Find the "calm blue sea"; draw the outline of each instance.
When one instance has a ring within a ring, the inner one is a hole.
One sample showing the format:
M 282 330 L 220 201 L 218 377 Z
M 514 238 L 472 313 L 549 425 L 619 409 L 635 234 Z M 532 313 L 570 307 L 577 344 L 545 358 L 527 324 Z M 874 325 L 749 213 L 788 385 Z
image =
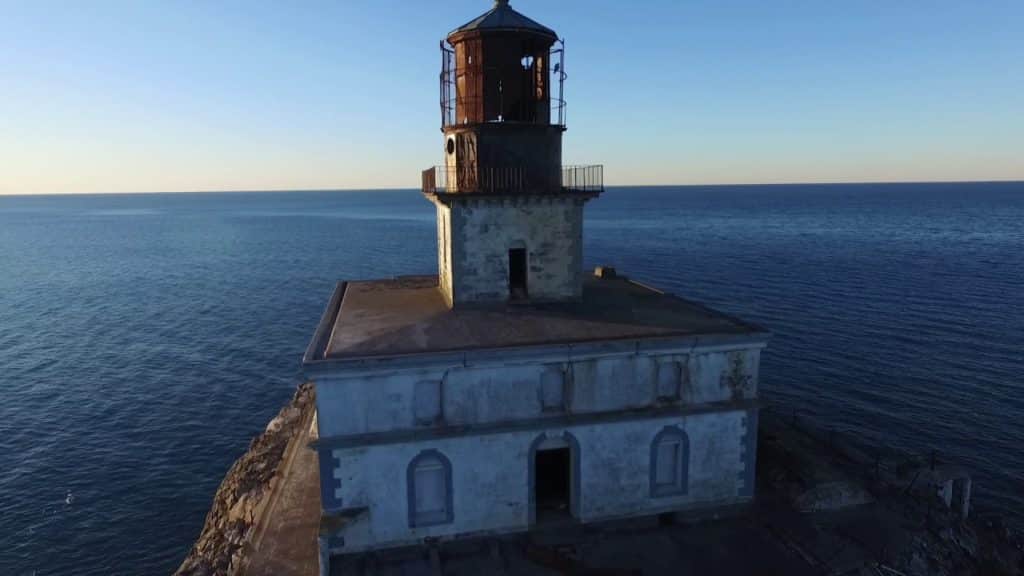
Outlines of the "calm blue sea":
M 122 195 L 0 198 L 0 574 L 162 574 L 174 570 L 201 528 L 211 497 L 226 470 L 290 395 L 299 378 L 300 356 L 337 279 L 435 272 L 435 237 L 432 206 L 414 191 Z M 776 334 L 762 362 L 762 392 L 772 403 L 800 409 L 822 423 L 875 443 L 918 451 L 932 448 L 973 470 L 979 508 L 1024 516 L 1024 183 L 980 184 L 832 185 L 612 188 L 587 208 L 586 257 L 588 265 L 610 264 L 636 278 L 764 324 Z

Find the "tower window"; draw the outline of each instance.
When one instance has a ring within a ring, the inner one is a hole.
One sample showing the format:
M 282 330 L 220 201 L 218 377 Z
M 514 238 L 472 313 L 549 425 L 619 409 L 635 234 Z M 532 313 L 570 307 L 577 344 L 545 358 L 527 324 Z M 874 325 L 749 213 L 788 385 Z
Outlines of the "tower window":
M 510 300 L 523 299 L 527 298 L 527 254 L 525 248 L 515 248 L 509 250 L 509 290 Z

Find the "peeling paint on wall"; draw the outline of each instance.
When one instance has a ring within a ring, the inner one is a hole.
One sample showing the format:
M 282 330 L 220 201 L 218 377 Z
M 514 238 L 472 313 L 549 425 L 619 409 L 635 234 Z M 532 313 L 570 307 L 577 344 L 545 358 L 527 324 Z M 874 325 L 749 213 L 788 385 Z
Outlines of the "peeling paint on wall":
M 552 198 L 536 199 L 526 198 L 519 200 L 504 199 L 453 201 L 447 219 L 450 250 L 447 268 L 441 268 L 441 286 L 446 288 L 453 302 L 505 301 L 509 296 L 508 279 L 509 249 L 523 247 L 527 250 L 529 297 L 534 300 L 562 300 L 580 297 L 582 277 L 582 203 L 572 198 Z M 444 258 L 439 258 L 439 265 L 444 265 Z

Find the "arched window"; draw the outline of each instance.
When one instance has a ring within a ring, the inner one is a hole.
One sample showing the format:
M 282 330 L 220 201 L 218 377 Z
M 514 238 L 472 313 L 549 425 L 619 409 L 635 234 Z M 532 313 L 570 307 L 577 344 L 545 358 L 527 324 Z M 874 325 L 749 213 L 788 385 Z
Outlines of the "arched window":
M 407 472 L 408 510 L 410 528 L 449 523 L 453 520 L 452 495 L 452 473 L 450 461 L 441 453 L 435 450 L 425 450 L 419 454 L 410 462 Z
M 652 497 L 659 497 L 686 494 L 688 489 L 689 447 L 689 440 L 686 434 L 679 427 L 667 426 L 656 435 L 651 446 L 650 484 Z

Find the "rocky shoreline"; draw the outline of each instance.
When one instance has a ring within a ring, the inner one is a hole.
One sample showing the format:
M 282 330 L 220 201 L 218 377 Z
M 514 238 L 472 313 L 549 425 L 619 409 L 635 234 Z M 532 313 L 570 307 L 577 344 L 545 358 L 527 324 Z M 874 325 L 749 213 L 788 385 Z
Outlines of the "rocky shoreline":
M 878 450 L 852 444 L 835 434 L 763 412 L 759 433 L 757 506 L 775 534 L 809 564 L 820 568 L 823 573 L 898 576 L 1007 576 L 1024 574 L 1024 539 L 997 514 L 972 514 L 965 518 L 958 508 L 943 501 L 936 480 L 942 467 L 933 462 L 893 452 L 885 456 Z
M 241 573 L 248 547 L 259 527 L 259 519 L 271 500 L 290 452 L 301 447 L 291 446 L 304 425 L 308 427 L 314 408 L 314 386 L 310 383 L 304 383 L 298 387 L 290 402 L 271 420 L 264 432 L 252 440 L 248 449 L 231 467 L 217 491 L 199 537 L 188 555 L 174 574 L 183 576 L 235 575 Z

